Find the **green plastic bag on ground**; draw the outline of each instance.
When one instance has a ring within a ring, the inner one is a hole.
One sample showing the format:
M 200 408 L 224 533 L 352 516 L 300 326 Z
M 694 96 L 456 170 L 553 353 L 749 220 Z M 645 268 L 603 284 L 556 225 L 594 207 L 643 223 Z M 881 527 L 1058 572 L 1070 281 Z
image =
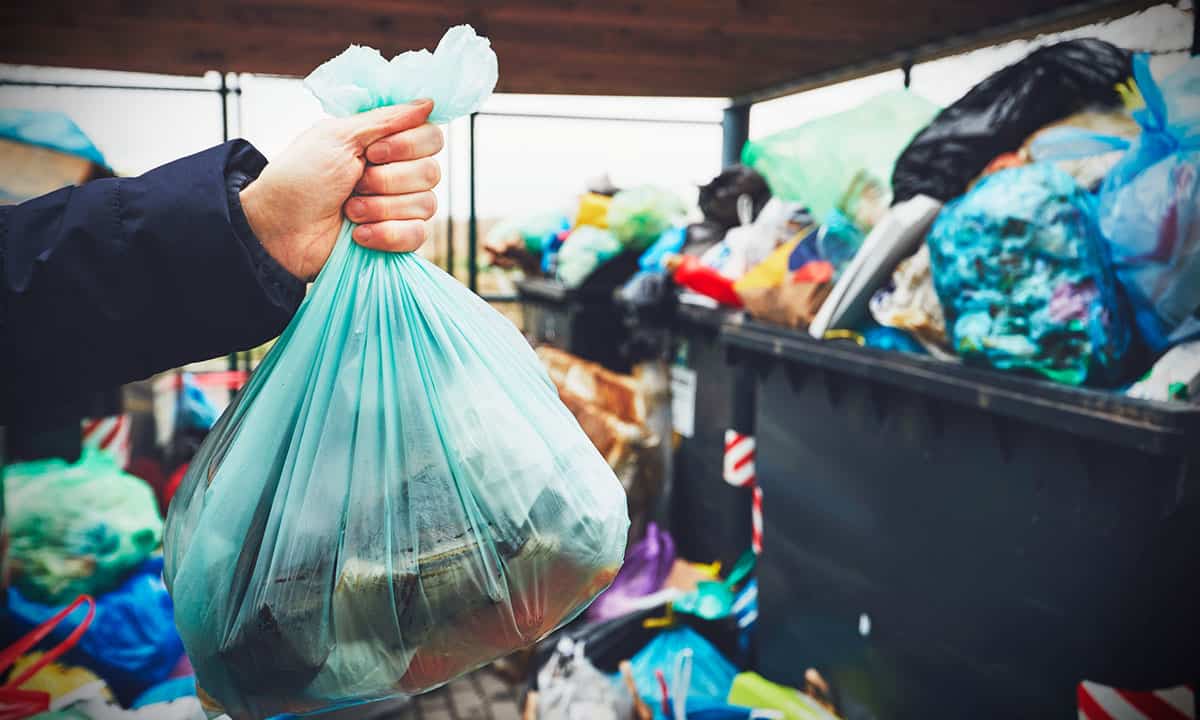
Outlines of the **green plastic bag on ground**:
M 346 222 L 326 263 L 294 318 L 201 447 L 172 503 L 164 541 L 164 578 L 175 604 L 175 620 L 196 673 L 199 695 L 210 709 L 223 708 L 235 720 L 312 712 L 427 691 L 543 638 L 576 616 L 611 582 L 622 562 L 629 522 L 622 485 L 561 400 L 544 366 L 516 327 L 469 289 L 417 254 L 382 253 L 351 242 L 352 224 Z M 435 53 L 407 53 L 390 62 L 359 52 L 329 61 L 307 84 L 332 112 L 359 111 L 414 99 L 395 88 L 433 89 L 434 111 L 474 112 L 495 83 L 496 56 L 469 28 L 451 29 Z
M 163 524 L 153 492 L 141 479 L 123 472 L 109 455 L 89 448 L 75 465 L 56 459 L 13 464 L 4 469 L 4 487 L 10 538 L 10 559 L 13 583 L 28 600 L 49 605 L 63 605 L 81 594 L 100 595 L 115 588 L 160 545 Z
M 745 144 L 742 155 L 743 164 L 752 167 L 766 178 L 773 194 L 780 199 L 805 203 L 819 220 L 824 221 L 861 171 L 888 188 L 895 161 L 913 137 L 931 121 L 939 109 L 936 105 L 908 91 L 900 90 L 880 95 L 854 109 L 815 120 L 794 128 Z

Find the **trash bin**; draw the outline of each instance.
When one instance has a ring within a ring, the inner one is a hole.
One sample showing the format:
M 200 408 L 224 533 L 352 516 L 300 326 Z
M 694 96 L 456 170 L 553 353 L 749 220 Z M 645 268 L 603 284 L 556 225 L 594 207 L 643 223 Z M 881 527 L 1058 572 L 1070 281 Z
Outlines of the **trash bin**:
M 1200 679 L 1200 411 L 1193 406 L 1160 404 L 832 342 L 749 323 L 723 327 L 722 339 L 737 362 L 751 369 L 757 384 L 757 469 L 764 502 L 764 548 L 759 567 L 759 656 L 761 673 L 778 682 L 802 686 L 804 668 L 812 666 L 884 717 L 1075 717 L 1075 684 L 1084 679 L 1131 689 L 1163 688 Z
M 681 439 L 674 458 L 670 524 L 679 554 L 693 561 L 704 562 L 720 561 L 728 568 L 751 546 L 751 489 L 728 484 L 723 477 L 726 431 L 731 430 L 753 436 L 754 398 L 753 382 L 745 368 L 730 366 L 719 338 L 720 327 L 731 314 L 727 311 L 680 303 L 676 311 L 673 326 L 675 354 L 671 369 L 673 424 Z
M 536 344 L 547 344 L 600 364 L 615 372 L 629 372 L 631 365 L 627 349 L 629 334 L 622 309 L 615 305 L 614 293 L 637 269 L 638 252 L 625 252 L 603 264 L 577 288 L 568 288 L 557 280 L 546 278 L 528 278 L 516 281 L 516 286 L 523 310 L 525 333 Z

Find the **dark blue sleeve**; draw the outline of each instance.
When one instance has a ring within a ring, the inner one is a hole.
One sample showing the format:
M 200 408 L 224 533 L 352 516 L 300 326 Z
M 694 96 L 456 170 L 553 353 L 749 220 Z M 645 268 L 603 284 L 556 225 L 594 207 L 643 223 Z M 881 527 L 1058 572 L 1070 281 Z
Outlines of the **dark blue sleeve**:
M 266 252 L 250 230 L 239 201 L 239 190 L 258 176 L 267 161 L 245 141 L 233 141 L 155 169 L 141 177 L 98 180 L 0 210 L 0 425 L 9 417 L 24 417 L 90 390 L 112 387 L 190 362 L 256 346 L 280 333 L 303 298 L 304 284 L 279 266 Z

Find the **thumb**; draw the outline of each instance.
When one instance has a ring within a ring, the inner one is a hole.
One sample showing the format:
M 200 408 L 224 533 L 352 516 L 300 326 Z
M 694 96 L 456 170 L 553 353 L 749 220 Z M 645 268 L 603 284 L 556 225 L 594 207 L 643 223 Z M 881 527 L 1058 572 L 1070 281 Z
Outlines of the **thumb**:
M 348 118 L 346 122 L 351 136 L 358 145 L 364 148 L 387 136 L 423 125 L 427 120 L 433 108 L 433 102 L 423 98 L 404 105 L 390 106 L 376 109 Z

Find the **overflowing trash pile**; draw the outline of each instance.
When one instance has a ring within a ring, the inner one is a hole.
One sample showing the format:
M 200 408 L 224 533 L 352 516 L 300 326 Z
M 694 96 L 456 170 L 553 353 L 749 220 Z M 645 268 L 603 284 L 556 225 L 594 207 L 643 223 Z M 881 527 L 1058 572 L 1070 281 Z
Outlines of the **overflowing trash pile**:
M 1200 60 L 1193 59 L 1163 79 L 1152 76 L 1148 59 L 1102 41 L 1084 38 L 1043 47 L 985 80 L 943 110 L 907 91 L 888 92 L 848 111 L 746 144 L 741 164 L 726 169 L 701 191 L 687 223 L 678 205 L 643 189 L 619 192 L 612 198 L 585 194 L 576 217 L 523 235 L 508 226 L 491 247 L 502 257 L 517 245 L 568 286 L 579 286 L 588 271 L 644 248 L 619 297 L 638 308 L 679 301 L 743 311 L 757 320 L 809 332 L 816 339 L 847 339 L 865 345 L 1159 400 L 1191 398 L 1200 370 L 1187 350 L 1199 335 L 1200 292 L 1194 265 L 1200 241 L 1200 139 Z M 631 230 L 629 206 L 655 217 Z M 649 241 L 657 222 L 673 223 Z

